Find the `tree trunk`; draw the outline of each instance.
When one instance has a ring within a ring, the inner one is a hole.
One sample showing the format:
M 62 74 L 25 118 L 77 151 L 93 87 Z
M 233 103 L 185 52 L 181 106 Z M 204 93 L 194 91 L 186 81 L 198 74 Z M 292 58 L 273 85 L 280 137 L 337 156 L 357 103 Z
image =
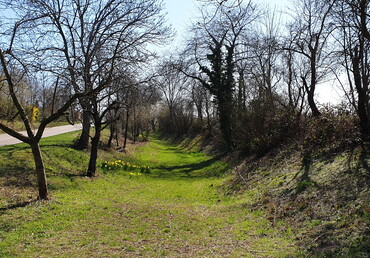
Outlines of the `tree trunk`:
M 124 132 L 124 141 L 123 148 L 126 148 L 127 141 L 128 135 L 129 119 L 129 110 L 127 110 L 126 115 L 126 120 Z
M 119 135 L 118 135 L 121 130 L 118 129 L 118 124 L 115 126 L 117 126 L 115 131 L 115 135 L 116 145 L 118 148 L 119 144 Z
M 40 148 L 38 142 L 33 142 L 31 143 L 30 144 L 30 148 L 31 147 L 34 159 L 36 170 L 38 185 L 39 195 L 38 199 L 43 200 L 49 200 L 48 193 L 47 183 L 45 169 Z
M 202 128 L 204 124 L 203 113 L 202 106 L 203 108 L 203 106 L 201 101 L 197 102 L 195 100 L 194 104 L 195 103 L 198 115 L 198 120 L 199 118 Z
M 219 100 L 219 107 L 218 105 L 219 112 L 219 116 L 220 128 L 227 146 L 228 150 L 228 151 L 233 150 L 234 146 L 232 131 L 231 126 L 231 113 L 232 115 L 231 103 L 227 101 L 220 101 L 220 97 Z
M 360 120 L 360 123 L 361 131 L 364 136 L 368 136 L 370 134 L 370 130 L 369 119 L 367 114 L 366 105 L 366 95 L 361 90 L 358 94 L 358 108 L 357 106 L 358 112 L 358 116 Z
M 318 108 L 315 102 L 314 98 L 315 86 L 314 82 L 311 82 L 310 88 L 308 85 L 306 78 L 302 76 L 301 78 L 305 89 L 307 93 L 307 97 L 308 103 L 314 117 L 318 117 L 321 116 L 321 113 Z M 316 77 L 312 76 L 311 80 L 315 80 L 315 78 Z
M 180 135 L 182 131 L 183 128 L 180 127 L 178 120 L 173 107 L 171 107 L 173 106 L 169 107 L 170 116 L 173 124 L 174 124 L 174 125 L 176 129 L 176 133 Z
M 211 116 L 209 110 L 209 106 L 208 99 L 206 99 L 205 104 L 205 109 L 207 121 L 207 128 L 210 135 L 212 135 L 212 131 Z
M 307 95 L 308 97 L 308 103 L 310 108 L 312 112 L 312 114 L 314 117 L 318 117 L 321 116 L 321 113 L 318 108 L 315 102 L 314 97 L 314 93 L 311 91 L 309 91 Z
M 138 124 L 136 126 L 136 137 L 139 138 L 140 136 L 140 132 L 142 129 L 141 130 L 141 126 L 142 125 Z
M 108 148 L 111 148 L 112 143 L 116 129 L 115 131 L 115 125 L 111 124 L 110 127 L 110 135 L 108 141 Z
M 151 119 L 151 127 L 153 132 L 157 131 L 156 130 L 156 128 L 155 119 Z
M 98 150 L 100 138 L 100 126 L 95 125 L 95 134 L 91 141 L 90 159 L 89 162 L 87 174 L 88 177 L 94 177 L 96 174 L 96 166 L 98 155 Z
M 80 150 L 87 149 L 88 147 L 90 131 L 91 126 L 90 122 L 91 122 L 90 112 L 86 110 L 83 111 L 82 131 L 82 132 L 78 141 L 75 146 L 76 148 L 76 149 Z
M 353 73 L 354 81 L 356 88 L 358 96 L 357 104 L 357 108 L 358 116 L 360 120 L 361 131 L 364 136 L 368 136 L 370 133 L 370 127 L 368 114 L 367 109 L 367 86 L 363 85 L 362 84 L 362 78 L 361 74 L 360 61 L 363 55 L 362 51 L 355 49 L 355 55 L 352 59 L 353 69 Z
M 246 108 L 246 95 L 245 78 L 244 71 L 245 70 L 241 69 L 239 71 L 238 91 L 238 109 L 244 111 Z

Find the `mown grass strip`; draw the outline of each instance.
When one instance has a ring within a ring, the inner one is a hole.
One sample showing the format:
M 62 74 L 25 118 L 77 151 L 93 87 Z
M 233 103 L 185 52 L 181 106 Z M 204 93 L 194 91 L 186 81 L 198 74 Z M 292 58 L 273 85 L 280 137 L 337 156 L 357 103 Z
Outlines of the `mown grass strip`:
M 80 255 L 85 256 L 198 256 L 281 256 L 297 254 L 294 238 L 288 226 L 281 223 L 272 226 L 261 211 L 250 211 L 244 204 L 245 200 L 223 194 L 221 188 L 228 166 L 217 158 L 207 156 L 199 152 L 189 152 L 156 138 L 127 155 L 114 152 L 102 152 L 100 162 L 120 160 L 141 166 L 150 166 L 150 174 L 132 175 L 130 171 L 120 170 L 109 171 L 92 180 L 79 176 L 85 167 L 87 153 L 75 151 L 69 147 L 76 134 L 71 133 L 63 136 L 49 138 L 43 142 L 43 149 L 48 155 L 47 165 L 52 191 L 52 201 L 46 203 L 34 202 L 24 207 L 1 208 L 0 256 L 20 256 L 24 257 L 53 256 L 63 257 Z M 11 150 L 11 156 L 23 156 L 24 148 L 20 145 Z M 10 150 L 4 151 L 0 150 L 0 155 L 7 156 Z M 22 161 L 15 158 L 16 163 Z M 30 165 L 26 170 L 32 170 Z M 6 175 L 5 169 L 1 174 Z

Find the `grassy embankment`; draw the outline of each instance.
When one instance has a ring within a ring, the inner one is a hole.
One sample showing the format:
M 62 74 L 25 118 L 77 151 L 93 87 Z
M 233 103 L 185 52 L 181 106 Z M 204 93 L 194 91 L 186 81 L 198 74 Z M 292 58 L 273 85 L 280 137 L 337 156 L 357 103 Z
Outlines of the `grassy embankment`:
M 87 153 L 76 151 L 70 147 L 77 133 L 70 133 L 64 135 L 47 138 L 42 141 L 42 151 L 45 159 L 52 199 L 48 202 L 29 202 L 36 194 L 32 160 L 29 148 L 23 144 L 0 148 L 0 256 L 44 257 L 91 256 L 207 256 L 280 256 L 295 255 L 299 253 L 294 233 L 289 225 L 278 219 L 273 222 L 267 219 L 263 211 L 249 208 L 253 201 L 248 194 L 236 196 L 225 194 L 221 187 L 229 176 L 223 176 L 229 169 L 228 165 L 217 159 L 195 151 L 174 146 L 155 138 L 149 143 L 130 146 L 127 153 L 101 151 L 100 162 L 107 161 L 123 160 L 133 165 L 150 167 L 150 174 L 142 173 L 138 170 L 107 170 L 92 180 L 81 176 L 87 164 Z
M 235 175 L 230 183 L 233 191 L 245 195 L 249 195 L 252 203 L 249 207 L 253 209 L 265 209 L 267 218 L 272 222 L 281 219 L 296 229 L 296 237 L 302 247 L 315 257 L 369 257 L 370 253 L 370 158 L 368 146 L 355 146 L 337 151 L 320 147 L 314 148 L 310 151 L 294 144 L 272 151 L 261 158 L 254 159 L 250 158 L 234 170 Z

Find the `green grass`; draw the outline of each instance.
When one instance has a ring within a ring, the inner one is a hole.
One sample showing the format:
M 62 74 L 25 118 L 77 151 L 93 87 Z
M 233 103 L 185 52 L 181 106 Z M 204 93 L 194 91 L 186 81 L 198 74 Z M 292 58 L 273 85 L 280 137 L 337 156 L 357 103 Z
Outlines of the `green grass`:
M 2 119 L 0 119 L 0 122 L 17 131 L 24 131 L 26 130 L 23 122 L 19 120 L 15 120 L 10 122 Z M 47 125 L 49 126 L 46 127 L 52 127 L 66 125 L 70 124 L 66 121 L 54 121 Z M 33 129 L 37 129 L 39 127 L 40 123 L 40 121 L 32 121 L 31 124 L 31 126 Z M 0 134 L 6 134 L 1 130 L 0 130 Z
M 299 241 L 299 245 L 312 257 L 369 257 L 370 251 L 370 240 L 369 236 L 370 220 L 370 180 L 370 157 L 368 151 L 358 148 L 338 153 L 334 152 L 329 155 L 315 155 L 307 166 L 305 151 L 295 147 L 276 150 L 257 161 L 245 162 L 235 169 L 235 177 L 231 179 L 229 192 L 239 192 L 239 198 L 243 196 L 251 209 L 259 209 L 263 208 L 273 222 L 276 218 L 282 219 L 294 229 L 293 233 Z M 315 149 L 320 154 L 321 149 Z
M 38 257 L 105 256 L 122 257 L 142 256 L 199 257 L 208 256 L 282 257 L 299 254 L 291 229 L 281 221 L 273 223 L 259 210 L 250 211 L 245 204 L 248 200 L 224 194 L 222 187 L 230 166 L 216 157 L 211 157 L 199 152 L 190 152 L 159 139 L 131 148 L 128 154 L 101 151 L 100 162 L 105 161 L 123 160 L 139 166 L 150 166 L 151 174 L 133 175 L 128 171 L 119 170 L 100 172 L 98 177 L 93 179 L 77 176 L 83 174 L 87 161 L 87 153 L 75 151 L 70 146 L 77 133 L 70 133 L 64 135 L 47 138 L 42 142 L 42 148 L 45 159 L 52 199 L 48 202 L 32 202 L 27 205 L 20 205 L 35 194 L 34 178 L 32 174 L 33 165 L 29 157 L 30 151 L 23 144 L 0 148 L 0 159 L 1 164 L 0 177 L 4 186 L 0 194 L 0 256 Z M 8 184 L 9 180 L 13 180 L 13 184 Z

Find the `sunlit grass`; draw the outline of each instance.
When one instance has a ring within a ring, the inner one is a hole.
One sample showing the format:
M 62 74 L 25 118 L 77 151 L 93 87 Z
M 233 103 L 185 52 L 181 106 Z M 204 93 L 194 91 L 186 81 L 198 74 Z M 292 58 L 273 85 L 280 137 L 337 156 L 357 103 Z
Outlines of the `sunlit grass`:
M 223 194 L 221 187 L 230 166 L 218 158 L 208 156 L 199 152 L 190 152 L 157 139 L 139 147 L 128 155 L 114 152 L 102 152 L 99 162 L 111 162 L 119 160 L 138 166 L 149 166 L 151 173 L 138 175 L 141 171 L 127 171 L 122 168 L 107 171 L 92 180 L 78 175 L 83 174 L 88 153 L 75 151 L 70 146 L 77 133 L 70 134 L 44 139 L 42 148 L 46 160 L 52 199 L 50 202 L 33 202 L 23 207 L 9 207 L 7 196 L 2 196 L 0 215 L 0 256 L 39 257 L 95 256 L 131 257 L 136 256 L 173 256 L 202 257 L 224 256 L 241 257 L 269 256 L 282 257 L 295 254 L 298 250 L 287 225 L 277 223 L 273 226 L 265 217 L 262 211 L 251 211 L 244 206 L 241 199 Z M 0 148 L 0 156 L 4 157 L 3 165 L 10 165 L 9 155 L 20 157 L 12 160 L 14 164 L 22 163 L 28 150 L 22 144 L 10 149 Z M 33 165 L 29 164 L 24 171 L 32 170 Z M 7 177 L 5 168 L 1 175 Z M 20 186 L 30 190 L 31 186 Z

